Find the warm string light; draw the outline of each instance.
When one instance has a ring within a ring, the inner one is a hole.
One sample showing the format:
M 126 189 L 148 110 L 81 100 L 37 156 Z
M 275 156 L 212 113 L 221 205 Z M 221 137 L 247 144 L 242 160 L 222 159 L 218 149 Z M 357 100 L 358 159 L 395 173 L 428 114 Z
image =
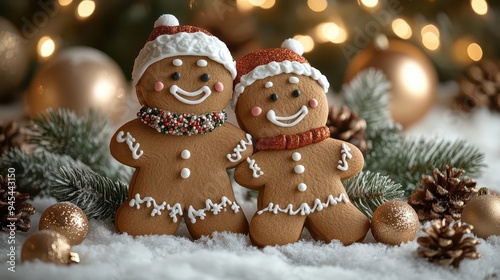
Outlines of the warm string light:
M 327 0 L 308 0 L 307 3 L 308 6 L 312 11 L 317 12 L 321 12 L 325 10 L 327 8 L 328 4 Z
M 247 0 L 250 4 L 256 7 L 262 6 L 265 2 L 265 0 Z
M 322 23 L 318 25 L 315 29 L 315 34 L 319 41 L 323 42 L 327 42 L 329 41 L 333 43 L 338 44 L 345 42 L 347 38 L 347 34 L 346 30 L 337 24 L 333 22 L 328 22 L 326 23 Z
M 372 8 L 376 7 L 379 3 L 379 1 L 377 0 L 358 0 L 360 4 L 366 6 L 364 7 Z
M 242 12 L 247 12 L 251 10 L 254 6 L 248 1 L 250 0 L 238 0 L 236 1 L 237 9 Z
M 59 5 L 62 6 L 66 6 L 72 3 L 74 1 L 72 0 L 58 0 Z
M 412 35 L 412 30 L 410 26 L 404 19 L 398 18 L 392 21 L 392 28 L 395 34 L 399 37 L 403 39 L 409 39 Z
M 424 26 L 421 31 L 422 41 L 423 45 L 428 49 L 433 51 L 438 49 L 440 45 L 440 36 L 439 31 L 436 26 L 435 26 L 431 24 Z
M 474 61 L 478 61 L 482 59 L 483 53 L 482 49 L 479 44 L 475 43 L 472 43 L 468 45 L 467 49 L 467 53 L 470 59 Z
M 471 6 L 474 12 L 480 15 L 485 15 L 488 11 L 488 5 L 486 1 L 484 0 L 470 0 Z
M 45 59 L 49 57 L 55 52 L 56 46 L 55 41 L 49 36 L 44 36 L 38 40 L 37 49 L 38 54 L 41 58 Z
M 462 64 L 466 65 L 477 61 L 481 60 L 483 56 L 483 51 L 480 45 L 477 43 L 475 38 L 471 36 L 465 36 L 456 40 L 453 46 L 453 53 L 455 60 Z
M 90 16 L 94 13 L 95 9 L 95 2 L 91 0 L 85 0 L 79 3 L 77 10 L 77 15 L 81 18 L 86 18 Z
M 272 8 L 275 4 L 276 1 L 274 0 L 265 0 L 263 4 L 259 7 L 263 9 L 268 9 Z
M 313 50 L 315 45 L 314 41 L 311 36 L 305 35 L 295 35 L 293 38 L 301 43 L 304 49 L 304 50 L 305 53 L 309 52 Z

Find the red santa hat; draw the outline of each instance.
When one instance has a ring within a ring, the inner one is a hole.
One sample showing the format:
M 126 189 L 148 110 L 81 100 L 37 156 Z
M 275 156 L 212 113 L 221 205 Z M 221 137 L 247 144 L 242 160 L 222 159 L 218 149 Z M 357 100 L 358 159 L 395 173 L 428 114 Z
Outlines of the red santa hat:
M 152 64 L 165 58 L 185 55 L 192 56 L 205 56 L 223 65 L 231 74 L 234 80 L 236 76 L 236 70 L 235 63 L 230 52 L 225 44 L 220 40 L 207 31 L 201 28 L 192 26 L 179 26 L 179 22 L 175 16 L 169 14 L 165 14 L 160 16 L 154 25 L 154 28 L 147 40 L 146 44 L 140 51 L 138 56 L 135 60 L 132 74 L 133 86 L 137 84 L 147 68 Z
M 302 55 L 304 51 L 301 43 L 294 39 L 287 39 L 282 43 L 281 48 L 275 48 L 255 51 L 244 56 L 236 62 L 237 73 L 238 73 L 234 82 L 234 92 L 231 106 L 235 107 L 239 96 L 243 93 L 246 87 L 259 80 L 284 73 L 293 73 L 298 75 L 311 77 L 321 85 L 326 93 L 329 87 L 329 83 L 326 77 L 318 70 L 310 65 L 306 59 Z

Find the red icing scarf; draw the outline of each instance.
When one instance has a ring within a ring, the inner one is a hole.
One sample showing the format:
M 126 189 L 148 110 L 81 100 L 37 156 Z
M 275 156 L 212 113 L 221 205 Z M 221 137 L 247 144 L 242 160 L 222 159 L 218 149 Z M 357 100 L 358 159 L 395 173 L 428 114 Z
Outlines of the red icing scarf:
M 295 149 L 306 146 L 311 144 L 320 142 L 330 137 L 330 129 L 326 126 L 322 126 L 324 127 L 315 128 L 305 132 L 295 134 L 285 135 L 279 135 L 277 136 L 264 138 L 256 140 L 255 147 L 256 151 L 272 150 L 276 151 L 281 150 L 290 150 Z

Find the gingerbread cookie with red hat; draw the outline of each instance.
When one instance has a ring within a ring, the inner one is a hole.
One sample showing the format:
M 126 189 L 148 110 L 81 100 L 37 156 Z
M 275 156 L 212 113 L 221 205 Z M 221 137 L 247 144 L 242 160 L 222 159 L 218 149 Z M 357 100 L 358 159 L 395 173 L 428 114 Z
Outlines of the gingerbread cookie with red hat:
M 287 244 L 298 241 L 305 226 L 314 239 L 328 242 L 339 239 L 344 245 L 363 240 L 369 228 L 369 220 L 351 203 L 341 181 L 353 176 L 362 170 L 364 162 L 362 154 L 356 147 L 346 142 L 330 138 L 329 128 L 325 127 L 328 115 L 327 93 L 329 86 L 327 79 L 302 56 L 303 50 L 299 42 L 288 38 L 280 48 L 261 50 L 248 54 L 237 61 L 238 74 L 235 83 L 235 90 L 233 98 L 237 120 L 241 128 L 253 136 L 255 153 L 235 169 L 235 180 L 245 187 L 259 191 L 257 203 L 257 210 L 250 223 L 250 237 L 253 243 L 259 246 Z
M 153 31 L 135 61 L 132 76 L 138 99 L 142 106 L 135 119 L 121 126 L 114 135 L 110 144 L 111 154 L 121 163 L 136 168 L 130 183 L 127 200 L 120 206 L 116 214 L 115 221 L 117 231 L 135 235 L 160 234 L 174 234 L 183 217 L 193 238 L 209 235 L 216 231 L 248 233 L 248 223 L 237 202 L 226 170 L 234 167 L 253 153 L 252 138 L 240 129 L 226 121 L 225 108 L 232 96 L 232 83 L 236 73 L 235 63 L 227 47 L 224 43 L 204 29 L 191 26 L 181 26 L 173 15 L 162 15 L 155 23 Z

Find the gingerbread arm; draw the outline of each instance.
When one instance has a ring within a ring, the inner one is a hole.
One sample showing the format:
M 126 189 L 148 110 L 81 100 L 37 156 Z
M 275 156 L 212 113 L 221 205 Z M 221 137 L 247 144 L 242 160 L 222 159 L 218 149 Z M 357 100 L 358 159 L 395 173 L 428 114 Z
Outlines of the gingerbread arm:
M 339 145 L 335 145 L 341 148 L 334 151 L 335 155 L 334 157 L 337 161 L 336 168 L 339 173 L 342 181 L 352 177 L 358 173 L 363 169 L 364 163 L 364 159 L 362 154 L 360 150 L 355 146 L 349 143 L 339 141 Z
M 265 172 L 259 165 L 259 163 L 262 158 L 263 157 L 259 157 L 259 152 L 254 155 L 246 158 L 245 162 L 240 163 L 236 168 L 234 172 L 234 177 L 236 182 L 241 185 L 247 188 L 257 190 L 261 188 L 265 185 L 266 179 L 267 178 Z
M 134 167 L 138 167 L 142 163 L 149 157 L 141 140 L 141 133 L 140 133 L 135 119 L 127 123 L 122 126 L 115 132 L 110 141 L 110 151 L 113 157 L 120 162 L 128 166 Z
M 226 168 L 234 168 L 239 164 L 245 161 L 248 157 L 252 155 L 253 151 L 253 143 L 251 135 L 246 133 L 242 130 L 231 124 L 226 124 L 226 129 L 228 133 L 226 133 L 226 141 L 229 141 L 231 147 L 226 156 L 227 160 L 227 164 Z

